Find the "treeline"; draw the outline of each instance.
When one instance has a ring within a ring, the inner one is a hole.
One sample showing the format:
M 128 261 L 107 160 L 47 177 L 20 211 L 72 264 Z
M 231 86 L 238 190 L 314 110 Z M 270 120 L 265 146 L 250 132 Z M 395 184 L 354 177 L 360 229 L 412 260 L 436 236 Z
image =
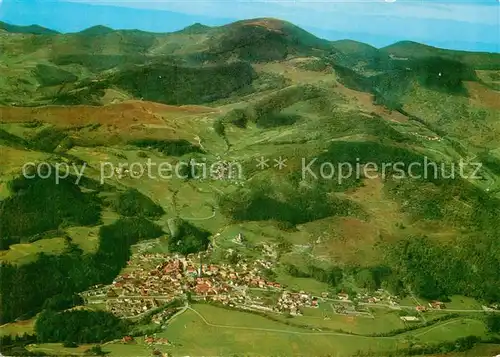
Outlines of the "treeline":
M 116 86 L 129 92 L 135 97 L 157 102 L 176 105 L 189 104 L 201 104 L 211 102 L 231 96 L 234 92 L 250 85 L 257 75 L 250 64 L 246 62 L 235 62 L 224 64 L 195 67 L 172 64 L 164 63 L 154 63 L 144 66 L 131 66 L 115 73 L 109 79 L 109 86 Z
M 421 179 L 392 180 L 391 174 L 396 172 L 390 169 L 386 172 L 386 192 L 401 202 L 407 202 L 403 209 L 416 220 L 440 221 L 468 231 L 467 235 L 463 234 L 454 245 L 441 244 L 424 237 L 408 237 L 396 244 L 391 244 L 383 249 L 388 253 L 386 265 L 392 269 L 393 273 L 387 276 L 387 282 L 397 288 L 399 280 L 412 289 L 414 293 L 429 299 L 444 299 L 448 296 L 460 294 L 491 302 L 500 300 L 500 252 L 500 202 L 465 180 L 457 177 L 451 179 L 445 178 L 441 165 L 426 165 L 423 156 L 405 149 L 374 142 L 354 143 L 334 142 L 327 152 L 319 156 L 317 163 L 328 162 L 337 163 L 348 162 L 356 166 L 355 158 L 359 163 L 373 162 L 382 167 L 383 163 L 402 162 L 407 168 L 410 163 L 420 163 L 421 167 L 414 167 L 413 175 L 420 175 Z
M 387 248 L 389 260 L 397 276 L 416 294 L 424 298 L 446 300 L 448 296 L 459 294 L 469 296 L 489 302 L 500 302 L 500 258 L 500 245 L 498 241 L 498 236 L 485 236 L 479 237 L 471 237 L 460 246 L 451 246 L 438 243 L 424 237 L 409 237 Z
M 305 223 L 335 215 L 346 216 L 362 214 L 361 209 L 355 204 L 347 200 L 332 197 L 328 195 L 328 188 L 320 184 L 310 188 L 300 186 L 299 182 L 283 181 L 279 185 L 261 181 L 257 182 L 254 180 L 248 188 L 241 188 L 229 194 L 223 195 L 218 198 L 218 203 L 222 213 L 231 218 L 238 221 L 248 221 L 275 220 L 281 222 L 287 222 L 292 225 Z
M 49 310 L 44 310 L 37 318 L 35 325 L 36 336 L 39 343 L 63 342 L 80 343 L 100 343 L 120 338 L 127 332 L 128 326 L 125 320 L 122 320 L 110 313 L 102 311 L 96 311 L 76 310 L 60 312 L 56 312 Z
M 384 356 L 391 357 L 402 357 L 415 356 L 434 355 L 438 354 L 441 355 L 455 353 L 465 352 L 470 350 L 480 343 L 489 344 L 496 344 L 500 343 L 500 339 L 493 337 L 482 338 L 471 334 L 470 336 L 462 337 L 452 341 L 448 341 L 432 344 L 423 344 L 419 343 L 418 345 L 414 342 L 410 340 L 410 346 L 406 348 L 402 349 L 397 348 L 396 350 L 384 352 Z M 352 357 L 376 357 L 380 356 L 380 352 L 363 351 L 359 351 Z
M 294 277 L 307 278 L 311 278 L 316 280 L 330 285 L 333 287 L 338 285 L 342 282 L 344 275 L 343 270 L 339 267 L 334 267 L 327 269 L 320 268 L 312 265 L 308 265 L 306 269 L 302 269 L 292 264 L 287 264 L 285 267 L 285 271 L 290 275 Z
M 71 83 L 78 80 L 77 76 L 70 72 L 54 66 L 43 64 L 37 64 L 33 71 L 38 81 L 42 87 L 59 85 L 67 83 Z
M 383 105 L 392 110 L 399 110 L 403 108 L 403 97 L 408 94 L 412 86 L 416 83 L 433 90 L 444 92 L 448 94 L 468 94 L 463 84 L 464 81 L 476 81 L 477 77 L 472 67 L 458 60 L 436 56 L 429 56 L 416 59 L 411 59 L 407 61 L 392 61 L 386 62 L 382 73 L 370 77 L 364 76 L 346 67 L 331 62 L 340 82 L 349 88 L 372 93 L 376 104 Z
M 500 175 L 500 158 L 494 155 L 493 153 L 489 152 L 483 152 L 478 155 L 479 160 L 483 163 L 482 164 L 492 171 L 495 175 Z
M 178 219 L 170 219 L 168 222 L 169 229 L 171 234 L 168 241 L 169 251 L 179 253 L 183 255 L 200 252 L 206 250 L 210 242 L 209 238 L 211 233 L 195 226 L 181 219 L 177 218 Z
M 500 202 L 463 179 L 437 179 L 430 178 L 427 183 L 418 180 L 410 182 L 400 182 L 389 189 L 390 193 L 409 203 L 404 209 L 415 218 L 445 222 L 468 232 L 459 236 L 453 244 L 443 244 L 425 237 L 408 237 L 383 249 L 387 253 L 388 263 L 405 283 L 413 289 L 414 293 L 430 299 L 443 298 L 454 294 L 465 295 L 489 302 L 500 302 L 500 234 Z
M 403 354 L 401 355 L 408 356 L 416 356 L 433 354 L 438 353 L 442 354 L 456 352 L 463 352 L 467 351 L 471 349 L 478 344 L 482 342 L 482 338 L 480 337 L 471 335 L 466 337 L 459 338 L 454 341 L 447 341 L 436 344 L 432 344 L 415 346 L 410 347 L 402 351 L 398 351 Z
M 284 109 L 300 101 L 305 101 L 325 95 L 325 91 L 321 88 L 310 85 L 299 85 L 292 86 L 282 89 L 277 92 L 251 104 L 245 108 L 237 108 L 230 111 L 221 119 L 223 123 L 230 123 L 241 128 L 245 128 L 249 122 L 253 122 L 259 127 L 265 128 L 292 124 L 300 118 L 297 115 L 287 114 L 283 112 Z
M 140 54 L 126 55 L 111 55 L 89 54 L 83 54 L 56 55 L 51 58 L 51 62 L 59 66 L 79 64 L 87 68 L 93 72 L 98 72 L 120 66 L 142 63 L 145 59 L 145 55 Z
M 152 148 L 157 150 L 161 152 L 166 155 L 173 156 L 181 156 L 190 153 L 202 153 L 203 151 L 199 146 L 194 145 L 188 141 L 183 139 L 177 140 L 168 140 L 146 139 L 139 139 L 128 142 L 130 144 L 142 148 Z
M 24 148 L 29 145 L 28 144 L 25 140 L 2 129 L 0 129 L 0 144 L 13 147 L 16 148 Z
M 357 293 L 344 285 L 345 280 L 352 278 L 358 287 L 366 289 L 370 291 L 374 291 L 380 288 L 384 288 L 393 294 L 401 297 L 405 296 L 407 292 L 402 282 L 395 272 L 390 267 L 382 265 L 367 267 L 344 267 L 332 266 L 327 268 L 323 268 L 312 265 L 308 265 L 302 268 L 292 264 L 286 264 L 284 267 L 286 273 L 293 277 L 310 278 L 327 284 L 332 288 L 336 288 L 336 292 L 348 292 L 350 296 Z
M 152 200 L 135 189 L 128 189 L 120 194 L 110 202 L 116 212 L 123 216 L 130 217 L 136 217 L 157 218 L 163 215 L 165 212 L 162 207 L 157 204 Z
M 3 356 L 32 356 L 36 357 L 41 356 L 45 356 L 48 354 L 41 352 L 31 352 L 26 349 L 25 346 L 37 342 L 37 336 L 34 334 L 28 334 L 26 333 L 22 335 L 18 335 L 14 337 L 9 334 L 4 335 L 0 336 L 0 354 Z
M 56 295 L 72 296 L 76 292 L 82 291 L 95 284 L 106 284 L 111 282 L 126 264 L 130 257 L 130 245 L 136 243 L 142 239 L 156 238 L 163 234 L 162 229 L 144 218 L 122 218 L 113 224 L 101 227 L 99 248 L 95 254 L 86 254 L 77 246 L 70 243 L 63 254 L 57 255 L 40 254 L 35 262 L 18 266 L 3 263 L 0 268 L 0 295 L 2 299 L 0 319 L 0 323 L 6 323 L 20 317 L 31 317 L 45 305 L 47 307 L 65 305 L 66 301 L 57 301 Z M 46 302 L 50 297 L 54 300 Z
M 410 347 L 402 349 L 397 348 L 395 351 L 388 351 L 384 352 L 384 356 L 391 357 L 424 356 L 429 355 L 435 356 L 437 354 L 441 355 L 448 354 L 455 352 L 464 352 L 469 351 L 477 345 L 480 344 L 500 344 L 500 338 L 491 336 L 482 338 L 474 335 L 464 337 L 460 337 L 453 341 L 448 341 L 432 344 L 417 344 L 411 340 Z M 352 357 L 379 357 L 381 352 L 359 351 Z
M 96 195 L 91 193 L 83 193 L 79 187 L 69 178 L 63 179 L 57 184 L 53 175 L 46 179 L 42 179 L 37 175 L 32 180 L 22 176 L 10 182 L 10 188 L 13 194 L 0 203 L 0 249 L 7 249 L 9 245 L 19 243 L 26 237 L 67 226 L 79 226 L 94 225 L 100 223 L 100 202 Z
M 47 310 L 56 311 L 60 311 L 71 308 L 77 306 L 82 305 L 84 302 L 83 298 L 79 295 L 75 293 L 71 294 L 58 294 L 51 297 L 45 300 L 42 309 Z
M 451 94 L 456 93 L 465 93 L 465 88 L 463 85 L 463 81 L 473 81 L 478 79 L 473 68 L 457 60 L 434 56 L 420 59 L 414 60 L 409 64 L 412 69 L 416 74 L 418 79 L 422 85 L 434 89 L 446 92 Z
M 68 133 L 62 129 L 52 127 L 48 127 L 41 130 L 31 137 L 28 141 L 30 148 L 40 151 L 52 153 L 58 146 L 62 141 L 68 138 Z

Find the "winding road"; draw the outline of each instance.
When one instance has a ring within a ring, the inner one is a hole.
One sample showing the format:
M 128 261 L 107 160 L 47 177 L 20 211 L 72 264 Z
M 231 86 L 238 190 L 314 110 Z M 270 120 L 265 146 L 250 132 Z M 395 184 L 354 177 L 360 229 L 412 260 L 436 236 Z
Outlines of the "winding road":
M 186 220 L 194 220 L 201 221 L 211 219 L 215 217 L 216 213 L 216 211 L 214 207 L 212 213 L 210 216 L 206 217 L 199 218 L 193 217 L 180 217 L 181 219 Z

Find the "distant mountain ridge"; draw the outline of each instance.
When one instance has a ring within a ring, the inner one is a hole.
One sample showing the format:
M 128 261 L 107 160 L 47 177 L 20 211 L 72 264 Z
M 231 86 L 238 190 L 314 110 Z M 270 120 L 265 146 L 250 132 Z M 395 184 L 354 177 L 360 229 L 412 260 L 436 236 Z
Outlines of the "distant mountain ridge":
M 411 73 L 419 73 L 422 67 L 428 69 L 428 59 L 434 57 L 450 60 L 455 69 L 468 68 L 465 72 L 500 69 L 500 54 L 446 50 L 413 42 L 404 41 L 379 49 L 364 43 L 351 40 L 327 41 L 289 22 L 272 18 L 257 18 L 234 22 L 223 26 L 208 26 L 196 23 L 180 31 L 165 33 L 156 33 L 130 29 L 116 30 L 107 26 L 94 26 L 79 32 L 62 34 L 35 26 L 24 27 L 14 26 L 2 26 L 13 35 L 0 37 L 2 50 L 15 60 L 5 75 L 6 85 L 0 95 L 0 103 L 42 103 L 97 104 L 109 93 L 120 92 L 119 97 L 144 98 L 168 104 L 184 104 L 203 103 L 226 98 L 234 90 L 251 91 L 252 75 L 248 75 L 217 95 L 211 96 L 196 88 L 192 67 L 203 68 L 214 65 L 221 69 L 213 72 L 215 82 L 222 78 L 232 78 L 224 73 L 233 62 L 246 62 L 250 65 L 287 61 L 293 59 L 306 60 L 305 66 L 314 66 L 317 70 L 332 68 L 340 74 L 347 85 L 371 92 L 381 85 L 372 79 L 409 78 L 407 70 L 415 69 Z M 144 86 L 148 81 L 192 86 L 186 97 L 190 101 L 184 102 L 172 95 L 160 95 L 161 87 L 149 92 Z M 111 78 L 129 78 L 134 73 L 148 76 L 146 82 L 136 82 L 137 86 L 125 86 L 121 80 L 116 81 Z M 461 81 L 478 80 L 474 75 L 462 76 L 450 73 L 454 88 L 462 88 Z M 22 65 L 26 57 L 35 65 L 35 71 Z M 178 72 L 157 65 L 178 67 Z M 245 72 L 234 71 L 233 78 Z M 419 81 L 429 82 L 425 74 Z M 21 74 L 25 80 L 20 84 L 19 79 Z M 403 64 L 401 58 L 409 60 Z M 15 36 L 19 31 L 23 36 Z
M 371 52 L 373 54 L 377 48 L 372 45 L 349 39 L 330 41 L 319 37 L 301 28 L 286 21 L 270 18 L 255 18 L 257 19 L 240 20 L 226 25 L 218 26 L 208 26 L 198 22 L 192 24 L 178 31 L 166 32 L 153 32 L 141 30 L 121 29 L 115 29 L 109 26 L 99 25 L 92 26 L 77 32 L 59 32 L 55 30 L 34 24 L 27 26 L 21 26 L 0 21 L 0 30 L 4 30 L 11 33 L 21 33 L 37 35 L 75 34 L 94 35 L 105 35 L 117 32 L 138 32 L 146 34 L 164 35 L 176 33 L 197 35 L 207 33 L 211 31 L 224 31 L 224 30 L 251 26 L 265 28 L 264 22 L 270 23 L 274 22 L 275 26 L 282 27 L 289 37 L 294 37 L 292 41 L 300 39 L 307 45 L 323 47 L 331 45 L 345 53 Z M 493 55 L 492 66 L 497 60 L 500 61 L 500 53 L 453 50 L 436 47 L 421 43 L 412 41 L 403 40 L 384 47 L 378 48 L 379 50 L 399 56 L 407 55 L 411 57 L 419 57 L 437 54 L 441 56 L 452 57 L 462 57 L 468 54 L 475 54 L 479 55 L 484 54 Z
M 15 33 L 22 33 L 39 35 L 43 35 L 60 34 L 57 31 L 50 29 L 37 25 L 34 24 L 29 26 L 21 26 L 9 24 L 5 22 L 0 21 L 0 30 L 4 30 L 8 32 Z

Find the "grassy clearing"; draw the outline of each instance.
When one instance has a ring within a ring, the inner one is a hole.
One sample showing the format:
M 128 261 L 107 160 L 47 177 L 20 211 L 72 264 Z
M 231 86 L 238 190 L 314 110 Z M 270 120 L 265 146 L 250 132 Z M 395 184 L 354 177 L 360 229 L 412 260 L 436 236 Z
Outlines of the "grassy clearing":
M 72 227 L 65 230 L 71 238 L 73 243 L 77 244 L 84 252 L 89 253 L 94 253 L 97 251 L 99 244 L 99 237 L 98 233 L 99 231 L 99 227 Z
M 22 166 L 26 163 L 33 162 L 43 161 L 47 158 L 47 154 L 31 151 L 15 149 L 11 147 L 0 145 L 0 151 L 2 154 L 0 158 L 0 176 L 21 173 Z
M 334 330 L 341 330 L 346 332 L 364 335 L 387 332 L 404 327 L 404 325 L 396 313 L 386 310 L 381 309 L 377 311 L 372 311 L 376 318 L 361 316 L 338 315 L 334 313 L 330 303 L 322 303 L 319 308 L 307 308 L 302 310 L 304 315 L 292 318 L 290 322 L 297 324 L 302 324 L 310 326 L 312 328 L 326 328 Z M 284 321 L 288 320 L 284 317 L 280 317 Z
M 174 345 L 170 346 L 156 346 L 161 352 L 168 352 L 174 355 L 223 355 L 242 354 L 251 356 L 264 355 L 289 355 L 318 356 L 332 353 L 336 356 L 351 356 L 361 350 L 365 351 L 380 352 L 406 347 L 407 338 L 403 335 L 392 338 L 377 338 L 343 335 L 329 335 L 323 332 L 300 329 L 266 319 L 259 316 L 243 312 L 232 311 L 208 305 L 193 304 L 195 311 L 188 310 L 173 321 L 166 331 L 157 335 L 168 339 Z M 415 340 L 429 343 L 451 340 L 471 334 L 484 334 L 484 327 L 481 322 L 474 320 L 467 320 L 464 325 L 459 322 L 444 322 L 438 325 L 408 333 L 415 336 Z M 126 346 L 120 343 L 111 343 L 104 346 L 105 351 L 110 352 L 110 356 L 148 356 L 152 351 L 139 338 L 137 344 Z M 380 319 L 377 331 L 381 329 L 387 330 L 391 327 L 396 327 L 393 321 Z M 339 329 L 346 325 L 356 326 L 358 322 L 354 320 L 344 321 L 333 321 Z M 431 328 L 439 331 L 431 333 Z M 391 322 L 390 326 L 382 326 Z M 372 332 L 365 329 L 364 332 Z
M 66 246 L 65 239 L 63 238 L 52 238 L 50 239 L 44 239 L 28 244 L 15 244 L 10 246 L 8 250 L 0 251 L 0 261 L 15 264 L 24 264 L 35 261 L 39 253 L 51 254 L 54 255 L 61 254 L 64 250 Z
M 210 324 L 229 326 L 223 327 L 207 326 L 193 311 L 189 311 L 177 318 L 162 335 L 178 345 L 170 350 L 176 355 L 229 355 L 233 354 L 258 355 L 293 355 L 316 356 L 334 352 L 339 356 L 348 356 L 360 349 L 384 350 L 394 348 L 400 343 L 390 339 L 378 339 L 368 340 L 360 337 L 315 335 L 311 331 L 295 329 L 285 325 L 274 322 L 258 316 L 242 312 L 229 311 L 211 306 L 195 305 L 194 308 L 202 314 Z M 256 329 L 275 329 L 282 332 L 260 331 Z M 243 328 L 233 328 L 238 326 Z M 255 341 L 260 341 L 256 345 Z
M 462 337 L 473 335 L 481 337 L 485 336 L 487 332 L 484 323 L 478 319 L 459 318 L 440 323 L 440 324 L 424 328 L 414 332 L 401 335 L 404 336 L 410 334 L 422 342 L 431 343 L 436 343 L 453 340 Z
M 0 335 L 9 335 L 13 336 L 17 335 L 30 334 L 34 333 L 34 327 L 35 319 L 31 319 L 29 320 L 21 321 L 5 324 L 0 327 Z
M 46 344 L 38 344 L 28 345 L 27 349 L 34 352 L 41 352 L 61 356 L 79 355 L 78 356 L 84 355 L 85 351 L 94 345 L 81 345 L 75 348 L 69 348 L 63 347 L 63 344 L 59 343 L 48 343 Z M 150 355 L 144 354 L 145 357 Z M 134 355 L 128 355 L 132 357 Z
M 315 294 L 321 294 L 321 292 L 325 292 L 330 289 L 329 285 L 310 278 L 305 278 L 293 277 L 289 275 L 283 274 L 279 274 L 277 280 L 281 284 L 285 286 L 289 289 L 294 291 L 298 291 L 303 290 Z
M 482 305 L 476 300 L 468 297 L 456 295 L 450 297 L 451 301 L 446 303 L 446 305 L 447 309 L 466 310 L 480 310 L 482 309 Z
M 8 186 L 8 182 L 4 182 L 3 180 L 0 180 L 0 200 L 3 200 L 10 196 L 11 193 Z

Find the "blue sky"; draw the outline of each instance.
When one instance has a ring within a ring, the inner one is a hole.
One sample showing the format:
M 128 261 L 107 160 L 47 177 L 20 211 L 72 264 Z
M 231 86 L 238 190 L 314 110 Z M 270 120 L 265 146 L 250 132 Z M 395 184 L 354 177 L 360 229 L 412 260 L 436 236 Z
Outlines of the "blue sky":
M 411 40 L 447 48 L 499 52 L 500 34 L 500 0 L 387 0 L 320 0 L 316 1 L 300 0 L 247 1 L 229 0 L 186 0 L 182 1 L 156 0 L 139 1 L 135 0 L 0 0 L 0 20 L 21 25 L 38 24 L 65 32 L 77 31 L 90 26 L 101 24 L 116 28 L 134 28 L 161 32 L 177 30 L 195 22 L 211 25 L 219 25 L 240 19 L 260 17 L 275 17 L 290 21 L 322 37 L 333 40 L 347 38 L 363 41 L 379 47 L 401 40 Z

